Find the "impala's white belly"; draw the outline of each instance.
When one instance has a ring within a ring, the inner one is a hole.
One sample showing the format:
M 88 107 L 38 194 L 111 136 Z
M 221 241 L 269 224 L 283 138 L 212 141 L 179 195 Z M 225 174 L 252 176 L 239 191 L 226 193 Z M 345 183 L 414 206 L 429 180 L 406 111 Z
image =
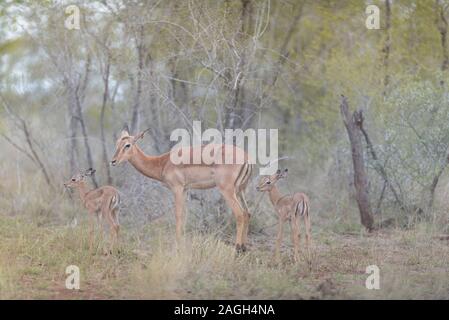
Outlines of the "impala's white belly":
M 207 189 L 216 187 L 216 184 L 214 180 L 207 180 L 205 181 L 198 182 L 187 184 L 186 187 L 188 189 Z

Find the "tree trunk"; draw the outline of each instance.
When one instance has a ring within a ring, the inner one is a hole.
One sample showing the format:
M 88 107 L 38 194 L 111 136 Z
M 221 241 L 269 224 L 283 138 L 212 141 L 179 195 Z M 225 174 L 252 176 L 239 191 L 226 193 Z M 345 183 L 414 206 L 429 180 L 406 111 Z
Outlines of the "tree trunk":
M 356 198 L 361 218 L 362 225 L 369 231 L 373 231 L 373 221 L 371 208 L 369 199 L 368 184 L 368 180 L 365 168 L 363 153 L 363 148 L 360 129 L 358 123 L 358 114 L 356 111 L 352 116 L 350 113 L 346 97 L 342 95 L 342 99 L 340 107 L 343 122 L 346 128 L 351 146 L 351 150 L 354 170 L 354 183 L 356 191 Z
M 76 137 L 77 135 L 77 127 L 78 123 L 77 123 L 75 103 L 74 104 L 75 98 L 73 97 L 73 93 L 70 89 L 68 99 L 68 146 L 67 144 L 69 157 L 70 173 L 71 175 L 75 174 L 77 168 L 77 164 L 76 166 L 77 161 L 76 156 L 78 148 L 78 142 Z
M 112 178 L 111 176 L 108 156 L 106 145 L 106 142 L 104 126 L 105 118 L 105 112 L 108 100 L 109 94 L 109 87 L 110 65 L 110 54 L 108 51 L 107 58 L 103 78 L 104 88 L 102 104 L 101 110 L 100 121 L 100 130 L 102 145 L 103 164 L 104 164 L 107 177 L 107 183 L 112 185 Z
M 93 159 L 90 146 L 88 139 L 88 135 L 87 130 L 85 123 L 80 100 L 78 93 L 75 93 L 76 103 L 77 113 L 77 117 L 81 127 L 81 131 L 83 136 L 84 144 L 86 152 L 86 156 L 87 162 L 89 167 L 92 168 L 94 167 L 93 163 Z M 95 188 L 98 188 L 98 184 L 94 175 L 92 175 L 91 178 Z
M 445 12 L 443 4 L 438 0 L 436 1 L 437 5 L 438 14 L 437 25 L 440 35 L 443 60 L 441 65 L 441 69 L 443 72 L 447 70 L 449 66 L 449 54 L 447 48 L 447 40 L 448 24 L 447 20 L 445 16 Z M 444 80 L 440 81 L 441 85 L 445 84 L 444 83 Z
M 135 99 L 132 111 L 131 125 L 130 129 L 132 133 L 136 133 L 138 129 L 139 125 L 140 111 L 140 106 L 141 102 L 140 102 L 142 91 L 143 72 L 144 66 L 144 56 L 145 52 L 144 39 L 144 29 L 141 25 L 139 32 L 138 38 L 136 39 L 137 59 L 138 59 L 136 81 L 137 81 L 137 85 Z
M 387 88 L 389 84 L 390 80 L 389 69 L 389 62 L 391 47 L 391 36 L 390 32 L 391 26 L 391 5 L 390 0 L 386 0 L 385 4 L 386 6 L 386 27 L 385 25 L 386 33 L 386 38 L 384 46 L 382 50 L 383 54 L 384 54 L 383 59 L 384 73 L 385 71 L 384 82 L 384 90 L 383 95 L 386 96 L 387 92 Z
M 358 126 L 364 137 L 368 148 L 374 161 L 374 168 L 380 175 L 384 180 L 384 187 L 382 193 L 382 197 L 386 186 L 391 190 L 395 199 L 401 210 L 405 211 L 405 206 L 400 198 L 398 193 L 396 189 L 393 185 L 388 176 L 386 169 L 380 163 L 379 159 L 369 136 L 363 125 L 364 117 L 361 109 L 357 114 L 357 122 Z M 382 201 L 380 199 L 379 203 Z
M 438 185 L 439 180 L 445 169 L 449 163 L 449 154 L 448 154 L 445 159 L 443 164 L 441 166 L 436 174 L 433 179 L 429 189 L 429 201 L 427 211 L 430 212 L 430 211 L 433 206 L 435 195 L 435 191 Z
M 247 54 L 245 46 L 241 46 L 243 47 L 240 57 L 240 60 L 235 71 L 235 79 L 233 80 L 233 84 L 230 88 L 230 100 L 227 113 L 226 114 L 226 123 L 225 127 L 233 129 L 242 128 L 245 122 L 244 115 L 244 102 L 245 92 L 244 79 L 246 71 L 245 69 L 247 64 Z M 252 5 L 250 0 L 241 0 L 241 5 L 240 30 L 237 38 L 237 42 L 243 44 L 250 29 L 251 25 L 251 15 Z

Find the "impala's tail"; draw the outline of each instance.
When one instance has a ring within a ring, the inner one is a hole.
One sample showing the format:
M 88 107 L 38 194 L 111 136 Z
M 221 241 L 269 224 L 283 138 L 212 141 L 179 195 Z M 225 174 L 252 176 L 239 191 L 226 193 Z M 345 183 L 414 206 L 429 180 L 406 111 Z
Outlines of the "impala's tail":
M 117 192 L 116 194 L 112 196 L 110 200 L 109 207 L 112 210 L 114 210 L 118 208 L 120 203 L 120 196 Z
M 309 215 L 309 206 L 307 201 L 303 200 L 300 201 L 299 200 L 296 206 L 295 215 L 299 215 L 298 214 L 301 216 L 308 217 Z

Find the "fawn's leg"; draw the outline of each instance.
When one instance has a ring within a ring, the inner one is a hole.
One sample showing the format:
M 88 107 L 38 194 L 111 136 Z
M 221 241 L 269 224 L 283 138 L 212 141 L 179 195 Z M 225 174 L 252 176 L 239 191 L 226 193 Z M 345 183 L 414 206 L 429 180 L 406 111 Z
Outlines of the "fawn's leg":
M 103 208 L 102 208 L 100 212 L 97 215 L 97 222 L 98 228 L 100 232 L 100 241 L 102 248 L 103 254 L 107 254 L 107 250 L 105 247 L 105 240 L 104 242 L 105 236 L 105 232 L 106 232 L 105 228 L 104 219 L 106 219 L 109 224 L 109 222 L 107 218 L 107 209 Z
M 278 262 L 280 261 L 280 248 L 282 243 L 283 235 L 283 231 L 284 219 L 281 217 L 279 217 L 279 221 L 277 238 L 276 242 L 275 253 L 275 257 Z
M 89 212 L 89 218 L 88 216 L 89 224 L 89 252 L 92 252 L 94 239 L 94 212 Z
M 114 244 L 115 239 L 114 234 L 115 233 L 114 228 L 114 221 L 113 223 L 111 216 L 110 218 L 110 214 L 108 214 L 107 219 L 109 227 L 109 235 L 108 239 L 109 245 L 109 250 L 106 252 L 109 254 L 113 254 Z
M 306 245 L 308 257 L 309 264 L 310 263 L 311 255 L 310 249 L 311 243 L 311 225 L 309 213 L 309 208 L 308 203 L 305 203 L 306 209 L 305 207 L 304 214 L 305 233 L 306 241 Z
M 300 220 L 298 216 L 299 215 L 294 214 L 291 218 L 290 220 L 291 230 L 292 243 L 294 248 L 294 261 L 297 262 L 299 261 L 299 257 L 300 239 L 300 229 L 299 224 Z
M 116 208 L 117 209 L 113 209 L 111 213 L 112 214 L 112 218 L 114 222 L 114 228 L 113 226 L 114 233 L 115 243 L 118 247 L 119 245 L 119 235 L 120 225 L 118 219 L 118 209 Z
M 109 201 L 108 204 L 103 206 L 102 210 L 102 214 L 103 218 L 105 218 L 108 224 L 109 230 L 109 250 L 105 252 L 107 253 L 105 254 L 112 254 L 113 252 L 116 235 L 115 219 L 113 217 L 113 212 L 114 211 L 109 208 Z

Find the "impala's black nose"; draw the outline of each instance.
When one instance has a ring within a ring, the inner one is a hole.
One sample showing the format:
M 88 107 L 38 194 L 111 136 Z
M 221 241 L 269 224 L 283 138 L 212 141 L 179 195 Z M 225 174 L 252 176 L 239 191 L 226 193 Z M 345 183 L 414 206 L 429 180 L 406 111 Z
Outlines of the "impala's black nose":
M 116 166 L 115 165 L 117 161 L 115 160 L 113 160 L 110 162 L 112 166 Z

